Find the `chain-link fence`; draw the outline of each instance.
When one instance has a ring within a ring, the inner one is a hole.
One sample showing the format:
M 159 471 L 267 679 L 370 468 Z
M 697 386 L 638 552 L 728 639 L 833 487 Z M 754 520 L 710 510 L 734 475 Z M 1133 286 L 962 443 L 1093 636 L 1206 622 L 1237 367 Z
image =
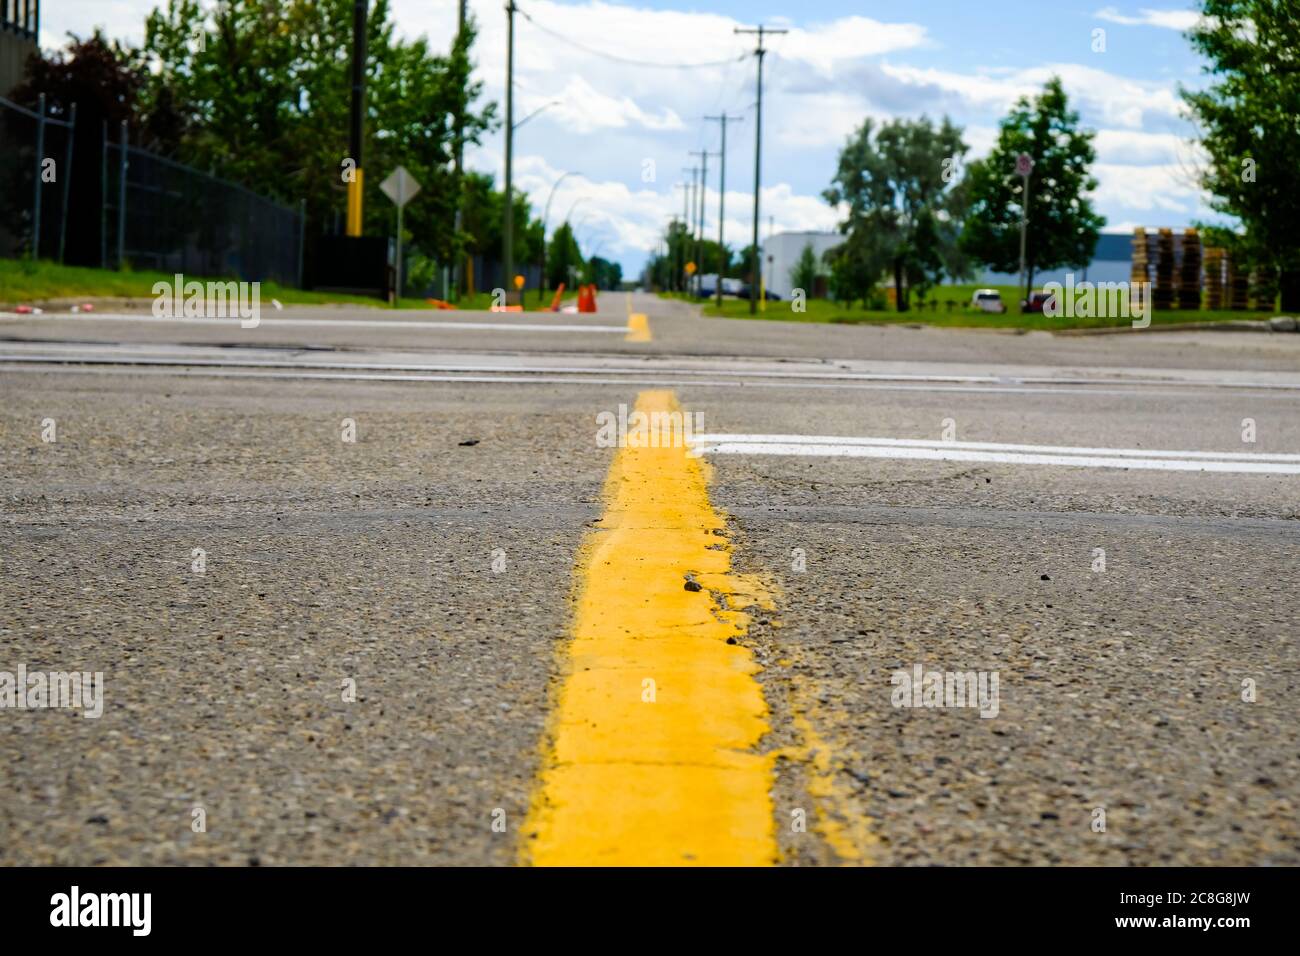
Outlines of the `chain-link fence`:
M 130 144 L 125 126 L 77 133 L 75 105 L 59 116 L 39 105 L 34 111 L 0 96 L 0 258 L 30 257 L 35 246 L 37 258 L 117 269 L 124 268 L 301 285 L 303 263 L 304 213 L 233 183 Z
M 42 107 L 32 112 L 0 96 L 0 256 L 12 258 L 31 255 L 34 241 L 39 243 L 39 257 L 61 260 L 66 243 L 68 198 L 72 178 L 75 112 L 64 119 L 50 116 Z
M 104 139 L 105 197 L 103 207 L 104 263 L 110 267 L 128 263 L 132 268 L 206 276 L 231 276 L 247 281 L 272 281 L 294 286 L 301 284 L 304 214 L 235 184 L 126 143 L 122 128 L 114 138 L 106 129 Z

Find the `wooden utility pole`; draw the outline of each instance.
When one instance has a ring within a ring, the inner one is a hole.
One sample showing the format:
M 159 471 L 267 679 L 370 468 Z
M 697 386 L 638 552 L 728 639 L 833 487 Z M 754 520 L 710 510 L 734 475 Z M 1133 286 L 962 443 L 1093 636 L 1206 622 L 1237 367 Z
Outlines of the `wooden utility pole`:
M 757 34 L 757 45 L 755 53 L 757 60 L 757 85 L 754 184 L 751 272 L 750 315 L 756 314 L 758 287 L 761 283 L 761 264 L 759 246 L 759 228 L 761 172 L 762 91 L 763 59 L 767 51 L 763 45 L 763 37 L 770 35 L 786 34 L 787 30 L 769 28 L 761 25 L 756 28 L 735 28 L 735 34 Z
M 726 141 L 726 131 L 728 122 L 740 122 L 744 117 L 730 117 L 725 114 L 717 116 L 705 116 L 706 121 L 716 121 L 720 122 L 721 140 L 719 155 L 720 159 L 719 219 L 719 238 L 718 271 L 715 291 L 717 304 L 720 310 L 722 302 L 722 280 L 724 271 L 726 254 L 724 242 L 725 209 Z

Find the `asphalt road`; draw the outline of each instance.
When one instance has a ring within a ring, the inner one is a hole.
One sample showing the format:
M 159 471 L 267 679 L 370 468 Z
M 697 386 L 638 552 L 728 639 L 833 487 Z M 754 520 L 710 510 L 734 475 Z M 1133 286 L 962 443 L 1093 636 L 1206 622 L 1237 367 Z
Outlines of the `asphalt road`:
M 0 709 L 0 864 L 491 864 L 604 861 L 619 841 L 646 862 L 1106 864 L 1300 864 L 1300 662 L 1296 574 L 1300 519 L 1300 334 L 1148 332 L 1082 337 L 700 319 L 682 303 L 606 294 L 595 316 L 266 309 L 260 327 L 101 314 L 0 318 L 0 698 L 6 671 L 103 672 L 103 716 L 90 720 L 71 708 Z M 662 394 L 699 421 L 701 459 L 601 446 L 596 416 Z M 994 696 L 964 707 L 895 676 L 980 674 Z M 665 795 L 646 810 L 627 809 L 644 792 Z

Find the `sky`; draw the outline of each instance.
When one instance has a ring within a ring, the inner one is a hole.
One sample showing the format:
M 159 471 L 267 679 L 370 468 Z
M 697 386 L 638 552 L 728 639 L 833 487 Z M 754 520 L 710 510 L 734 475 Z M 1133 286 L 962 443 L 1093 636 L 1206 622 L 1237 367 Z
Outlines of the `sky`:
M 864 119 L 947 115 L 962 128 L 973 159 L 989 152 L 1000 119 L 1019 96 L 1033 93 L 1058 74 L 1084 125 L 1097 131 L 1094 205 L 1107 219 L 1106 231 L 1128 231 L 1135 225 L 1184 227 L 1199 219 L 1219 220 L 1194 182 L 1200 156 L 1177 89 L 1205 86 L 1202 61 L 1182 35 L 1198 18 L 1190 2 L 1146 6 L 1085 0 L 913 0 L 906 4 L 867 0 L 806 0 L 802 3 L 739 0 L 517 0 L 515 43 L 515 121 L 550 103 L 515 132 L 514 180 L 541 211 L 561 175 L 573 171 L 554 191 L 547 232 L 569 216 L 584 252 L 619 261 L 627 274 L 638 273 L 672 215 L 682 216 L 693 152 L 719 150 L 719 124 L 703 117 L 725 113 L 743 118 L 727 128 L 725 236 L 732 248 L 748 243 L 752 230 L 756 66 L 753 36 L 735 35 L 734 28 L 762 23 L 790 31 L 770 38 L 764 63 L 761 231 L 832 230 L 841 217 L 820 197 L 834 173 L 839 149 Z M 47 0 L 42 11 L 42 45 L 56 46 L 68 30 L 84 36 L 99 24 L 112 36 L 140 43 L 144 16 L 159 0 Z M 504 103 L 507 19 L 502 0 L 468 0 L 480 30 L 474 54 L 485 97 Z M 455 32 L 456 0 L 389 0 L 398 32 L 445 50 Z M 504 136 L 498 131 L 467 153 L 467 166 L 502 177 Z M 706 235 L 718 236 L 719 160 L 710 154 L 706 202 Z

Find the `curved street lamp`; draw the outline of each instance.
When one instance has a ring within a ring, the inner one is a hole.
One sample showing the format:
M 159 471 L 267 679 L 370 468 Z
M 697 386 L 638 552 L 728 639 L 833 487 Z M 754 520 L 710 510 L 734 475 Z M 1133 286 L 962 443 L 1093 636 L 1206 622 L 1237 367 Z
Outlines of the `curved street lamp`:
M 553 106 L 560 105 L 561 101 L 554 100 L 539 107 L 528 114 L 522 119 L 513 125 L 513 129 L 517 131 L 521 127 L 527 122 L 534 117 Z
M 579 176 L 584 175 L 577 171 L 567 171 L 557 179 L 552 186 L 544 209 L 543 222 L 541 273 L 538 289 L 538 300 L 541 301 L 548 284 L 546 272 L 547 258 L 547 248 L 546 233 L 550 207 L 558 187 L 563 181 L 572 176 Z

